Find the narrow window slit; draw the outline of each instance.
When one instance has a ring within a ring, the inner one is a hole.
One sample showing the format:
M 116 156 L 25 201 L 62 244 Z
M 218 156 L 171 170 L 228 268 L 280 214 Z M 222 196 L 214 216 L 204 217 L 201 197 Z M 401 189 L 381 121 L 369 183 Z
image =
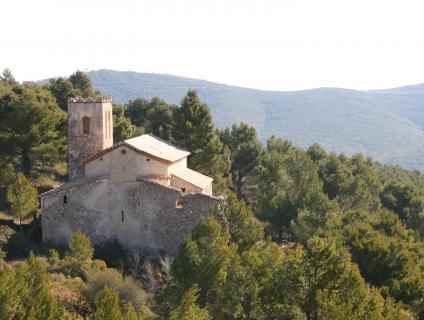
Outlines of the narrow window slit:
M 67 204 L 67 197 L 65 194 L 63 197 L 63 204 Z
M 121 221 L 124 222 L 124 211 L 121 211 Z

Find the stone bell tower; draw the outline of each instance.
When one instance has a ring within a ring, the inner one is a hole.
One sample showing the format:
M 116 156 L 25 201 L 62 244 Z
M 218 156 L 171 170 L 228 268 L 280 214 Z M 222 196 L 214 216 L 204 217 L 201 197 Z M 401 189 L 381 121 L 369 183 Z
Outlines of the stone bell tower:
M 113 145 L 113 129 L 112 106 L 112 97 L 84 98 L 76 97 L 68 99 L 68 143 L 69 181 L 71 181 L 84 176 L 84 167 L 82 164 L 83 160 Z

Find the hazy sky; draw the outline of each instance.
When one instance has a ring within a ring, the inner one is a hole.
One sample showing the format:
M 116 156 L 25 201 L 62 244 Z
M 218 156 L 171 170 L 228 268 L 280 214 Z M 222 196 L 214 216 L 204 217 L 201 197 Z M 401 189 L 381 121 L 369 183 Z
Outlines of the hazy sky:
M 172 74 L 249 87 L 277 90 L 290 90 L 329 86 L 363 89 L 383 88 L 424 82 L 424 0 L 388 0 L 264 0 L 260 1 L 210 0 L 168 0 L 122 0 L 116 1 L 98 0 L 0 0 L 1 27 L 0 48 L 0 68 L 10 68 L 18 80 L 33 80 L 69 74 L 76 70 L 109 69 Z

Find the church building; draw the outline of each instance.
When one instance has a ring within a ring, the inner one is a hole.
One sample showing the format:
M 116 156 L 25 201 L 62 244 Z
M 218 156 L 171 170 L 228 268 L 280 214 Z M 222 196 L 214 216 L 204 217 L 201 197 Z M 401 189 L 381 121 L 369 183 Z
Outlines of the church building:
M 113 134 L 112 97 L 72 98 L 68 100 L 68 136 L 69 182 L 57 188 L 41 194 L 42 220 L 42 233 L 44 242 L 65 246 L 74 232 L 78 229 L 90 237 L 92 243 L 99 243 L 112 239 L 117 239 L 123 247 L 131 251 L 140 250 L 153 253 L 162 250 L 174 255 L 180 244 L 185 240 L 202 216 L 206 217 L 222 200 L 212 195 L 212 183 L 213 179 L 187 167 L 187 159 L 190 153 L 148 133 L 113 145 Z

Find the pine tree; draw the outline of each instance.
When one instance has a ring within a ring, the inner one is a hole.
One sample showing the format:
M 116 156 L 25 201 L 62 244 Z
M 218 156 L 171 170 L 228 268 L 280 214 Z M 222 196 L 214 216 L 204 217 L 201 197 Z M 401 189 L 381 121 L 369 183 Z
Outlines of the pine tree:
M 48 275 L 46 269 L 36 257 L 31 253 L 28 259 L 25 275 L 25 282 L 28 294 L 23 303 L 27 311 L 25 319 L 30 320 L 37 320 L 42 319 L 51 320 L 62 319 L 62 313 L 58 301 L 52 297 L 48 290 Z
M 25 310 L 22 304 L 22 299 L 25 298 L 26 294 L 25 288 L 23 284 L 23 279 L 17 279 L 14 272 L 8 266 L 4 264 L 0 264 L 0 311 L 1 319 L 8 320 L 16 319 L 20 319 L 24 318 L 25 314 Z
M 8 88 L 4 93 L 0 94 L 0 155 L 15 162 L 19 162 L 22 171 L 27 178 L 31 174 L 38 171 L 52 171 L 52 167 L 59 162 L 65 160 L 66 134 L 66 115 L 57 105 L 55 99 L 48 90 L 40 86 L 33 84 L 25 83 L 25 84 Z
M 113 292 L 110 288 L 106 287 L 101 290 L 96 300 L 96 311 L 93 317 L 93 320 L 123 320 L 119 305 L 119 300 L 118 293 Z
M 69 273 L 73 275 L 83 275 L 84 273 L 90 265 L 92 261 L 94 250 L 90 243 L 90 239 L 79 230 L 77 230 L 72 237 L 69 243 L 68 249 L 65 254 L 65 258 L 64 261 Z
M 22 173 L 18 173 L 16 179 L 16 183 L 9 186 L 8 191 L 8 200 L 11 205 L 11 211 L 15 218 L 19 219 L 19 223 L 21 224 L 22 220 L 26 218 L 37 209 L 38 205 L 38 197 L 37 189 L 33 187 L 31 183 Z
M 195 285 L 185 292 L 182 297 L 179 306 L 172 311 L 170 317 L 171 320 L 210 320 L 213 318 L 209 314 L 207 310 L 199 307 L 196 303 L 198 297 L 199 291 L 197 285 Z
M 141 316 L 137 314 L 137 313 L 131 303 L 127 303 L 125 306 L 125 311 L 123 316 L 123 320 L 142 320 Z
M 192 169 L 213 177 L 218 180 L 222 178 L 228 172 L 230 164 L 228 152 L 224 152 L 224 148 L 214 127 L 210 111 L 207 105 L 201 102 L 195 90 L 189 90 L 186 96 L 182 99 L 181 106 L 174 111 L 173 124 L 172 139 L 175 144 L 184 148 L 191 152 L 188 165 Z

